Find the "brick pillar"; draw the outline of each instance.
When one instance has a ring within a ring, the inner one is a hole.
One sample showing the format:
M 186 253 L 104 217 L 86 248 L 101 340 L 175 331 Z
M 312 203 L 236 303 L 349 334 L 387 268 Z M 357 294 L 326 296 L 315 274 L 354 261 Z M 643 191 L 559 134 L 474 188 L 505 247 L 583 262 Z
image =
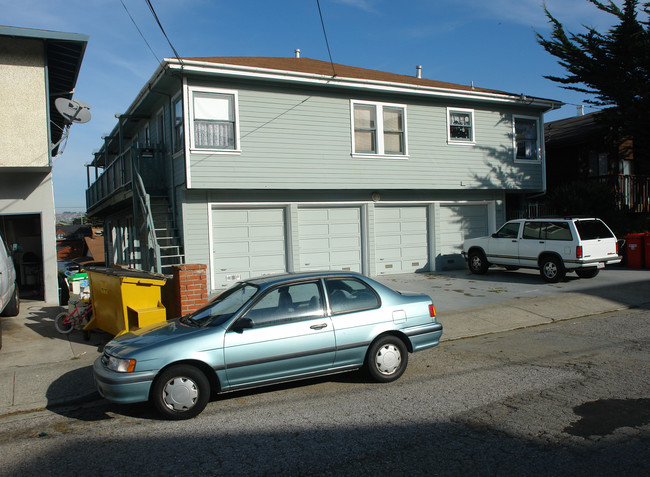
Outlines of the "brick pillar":
M 184 265 L 176 265 L 172 267 L 174 298 L 174 304 L 173 309 L 176 305 L 178 308 L 174 310 L 176 316 L 183 316 L 196 310 L 206 304 L 208 300 L 207 281 L 207 266 L 203 264 L 186 264 Z

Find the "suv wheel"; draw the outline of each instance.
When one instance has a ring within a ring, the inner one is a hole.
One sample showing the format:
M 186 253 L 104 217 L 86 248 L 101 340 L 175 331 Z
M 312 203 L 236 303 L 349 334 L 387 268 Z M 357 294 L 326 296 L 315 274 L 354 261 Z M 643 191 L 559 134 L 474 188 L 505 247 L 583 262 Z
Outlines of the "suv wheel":
M 550 283 L 556 283 L 564 279 L 566 272 L 564 268 L 563 264 L 561 260 L 555 257 L 544 257 L 541 262 L 540 271 L 541 274 L 546 281 Z
M 486 274 L 489 265 L 483 253 L 479 251 L 471 251 L 468 256 L 468 263 L 471 273 L 476 274 Z

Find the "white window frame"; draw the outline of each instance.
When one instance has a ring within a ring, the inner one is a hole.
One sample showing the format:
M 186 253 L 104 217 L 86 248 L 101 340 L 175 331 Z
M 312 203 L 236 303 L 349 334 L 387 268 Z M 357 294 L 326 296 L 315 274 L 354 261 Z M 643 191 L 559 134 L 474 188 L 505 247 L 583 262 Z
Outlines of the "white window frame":
M 170 138 L 170 142 L 172 145 L 172 154 L 177 154 L 184 151 L 186 138 L 186 123 L 184 103 L 181 93 L 173 97 L 171 103 L 171 110 L 170 112 L 172 137 Z M 178 118 L 176 114 L 176 105 L 180 103 L 181 111 L 180 123 L 178 123 Z M 180 135 L 177 134 L 180 125 Z
M 350 100 L 351 136 L 352 151 L 351 153 L 352 157 L 371 158 L 376 158 L 378 157 L 403 159 L 408 157 L 407 110 L 407 106 L 403 104 L 365 101 L 361 100 Z M 355 116 L 354 114 L 355 106 L 370 106 L 375 108 L 376 116 L 376 152 L 356 152 L 355 135 Z M 384 107 L 391 109 L 401 109 L 403 116 L 403 144 L 404 152 L 399 154 L 391 153 L 385 153 L 383 111 Z
M 238 99 L 238 91 L 236 90 L 189 86 L 188 89 L 188 119 L 186 123 L 188 124 L 188 131 L 185 137 L 189 137 L 190 145 L 190 150 L 192 153 L 205 154 L 241 154 L 240 132 L 239 123 L 240 125 Z M 216 94 L 232 96 L 233 100 L 234 132 L 233 130 L 235 144 L 233 149 L 197 147 L 195 143 L 194 120 L 194 93 Z
M 519 115 L 513 115 L 512 127 L 513 143 L 513 154 L 515 162 L 527 163 L 540 162 L 541 160 L 541 146 L 542 148 L 541 139 L 543 138 L 543 134 L 541 134 L 540 127 L 541 122 L 539 117 Z M 536 125 L 536 145 L 534 157 L 528 158 L 523 158 L 517 157 L 517 146 L 516 125 L 517 119 L 529 120 L 534 121 Z
M 463 145 L 475 145 L 475 117 L 473 109 L 447 107 L 447 140 L 448 144 Z M 469 127 L 470 127 L 470 138 L 466 139 L 454 138 L 451 135 L 451 129 L 453 125 L 451 121 L 451 116 L 453 112 L 464 113 L 469 114 L 471 123 Z

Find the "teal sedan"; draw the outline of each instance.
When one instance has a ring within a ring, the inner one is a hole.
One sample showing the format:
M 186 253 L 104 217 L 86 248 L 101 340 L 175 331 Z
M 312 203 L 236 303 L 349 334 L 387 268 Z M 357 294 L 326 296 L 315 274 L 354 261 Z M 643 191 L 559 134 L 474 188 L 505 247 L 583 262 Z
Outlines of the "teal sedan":
M 409 353 L 437 346 L 442 334 L 442 325 L 437 321 L 433 301 L 427 295 L 399 293 L 360 274 L 334 271 L 266 276 L 237 283 L 201 309 L 187 316 L 135 330 L 111 340 L 94 364 L 94 380 L 99 393 L 108 400 L 118 403 L 151 402 L 164 417 L 171 419 L 187 419 L 199 414 L 214 394 L 364 368 L 374 380 L 387 383 L 397 379 L 405 372 Z

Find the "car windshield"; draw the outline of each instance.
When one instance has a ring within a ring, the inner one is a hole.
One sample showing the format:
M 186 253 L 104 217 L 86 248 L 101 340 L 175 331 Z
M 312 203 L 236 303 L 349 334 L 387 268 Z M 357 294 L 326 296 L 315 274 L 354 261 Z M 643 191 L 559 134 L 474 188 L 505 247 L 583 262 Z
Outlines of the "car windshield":
M 251 297 L 257 293 L 259 287 L 246 283 L 239 283 L 221 294 L 214 300 L 204 307 L 181 319 L 187 323 L 200 326 L 217 325 L 222 323 L 231 317 L 247 303 Z

